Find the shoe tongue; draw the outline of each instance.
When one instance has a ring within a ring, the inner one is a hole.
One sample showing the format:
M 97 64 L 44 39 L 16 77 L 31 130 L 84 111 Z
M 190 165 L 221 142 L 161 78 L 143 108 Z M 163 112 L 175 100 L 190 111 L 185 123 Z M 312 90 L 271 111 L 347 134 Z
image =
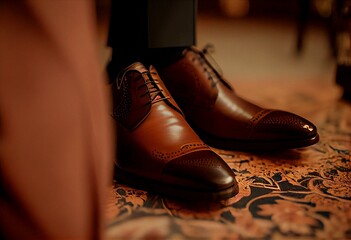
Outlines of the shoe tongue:
M 141 63 L 139 62 L 135 62 L 125 69 L 125 71 L 130 70 L 135 70 L 141 73 L 147 72 L 147 68 Z

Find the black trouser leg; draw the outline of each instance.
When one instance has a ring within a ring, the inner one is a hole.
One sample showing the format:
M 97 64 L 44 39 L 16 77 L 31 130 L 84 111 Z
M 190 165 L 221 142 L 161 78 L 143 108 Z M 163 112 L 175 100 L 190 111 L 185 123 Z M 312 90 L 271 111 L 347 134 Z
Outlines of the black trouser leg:
M 136 61 L 140 61 L 146 64 L 151 64 L 162 65 L 170 63 L 179 57 L 184 48 L 191 46 L 195 44 L 195 27 L 197 0 L 137 0 L 129 1 L 113 0 L 108 42 L 108 44 L 112 49 L 112 62 L 109 68 L 118 69 L 123 68 Z

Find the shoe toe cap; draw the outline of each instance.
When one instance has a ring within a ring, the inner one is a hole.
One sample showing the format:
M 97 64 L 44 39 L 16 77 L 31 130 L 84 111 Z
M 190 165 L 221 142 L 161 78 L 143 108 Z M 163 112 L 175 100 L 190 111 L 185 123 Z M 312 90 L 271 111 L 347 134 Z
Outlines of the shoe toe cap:
M 315 137 L 317 134 L 317 128 L 312 123 L 305 119 L 295 114 L 283 111 L 276 110 L 271 112 L 262 118 L 256 125 L 254 134 L 260 135 L 260 137 L 268 139 L 280 139 L 284 140 L 303 139 L 309 139 Z
M 234 188 L 237 193 L 237 183 L 233 172 L 224 161 L 215 153 L 209 150 L 201 151 L 193 152 L 172 160 L 165 165 L 162 174 L 161 181 L 167 184 L 179 187 L 180 188 L 192 189 L 195 191 L 215 192 L 234 187 Z

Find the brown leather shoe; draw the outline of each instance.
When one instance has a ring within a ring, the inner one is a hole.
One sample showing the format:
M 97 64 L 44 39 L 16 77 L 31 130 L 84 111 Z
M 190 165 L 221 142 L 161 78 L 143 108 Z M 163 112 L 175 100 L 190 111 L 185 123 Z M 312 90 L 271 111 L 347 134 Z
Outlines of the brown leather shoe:
M 317 143 L 319 139 L 316 128 L 312 123 L 301 117 L 288 112 L 261 108 L 239 97 L 231 86 L 216 70 L 207 59 L 204 51 L 200 51 L 194 48 L 190 48 L 184 51 L 183 56 L 180 60 L 169 66 L 161 69 L 160 74 L 167 87 L 174 97 L 183 111 L 187 120 L 203 141 L 211 146 L 222 149 L 239 150 L 266 150 L 305 147 Z
M 233 172 L 224 161 L 205 144 L 200 139 L 190 127 L 184 118 L 182 112 L 165 87 L 153 66 L 148 70 L 140 63 L 134 63 L 120 73 L 112 85 L 113 89 L 114 105 L 113 116 L 118 122 L 117 136 L 118 150 L 118 157 L 116 163 L 116 177 L 129 185 L 175 197 L 197 199 L 225 199 L 233 196 L 239 191 Z

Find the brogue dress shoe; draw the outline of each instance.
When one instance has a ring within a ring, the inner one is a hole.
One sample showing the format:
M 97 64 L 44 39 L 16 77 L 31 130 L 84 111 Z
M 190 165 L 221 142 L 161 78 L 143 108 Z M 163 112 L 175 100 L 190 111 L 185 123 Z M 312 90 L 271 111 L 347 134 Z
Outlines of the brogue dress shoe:
M 148 70 L 140 63 L 135 63 L 119 73 L 112 85 L 114 101 L 113 116 L 117 121 L 117 143 L 116 178 L 122 182 L 132 186 L 170 196 L 188 199 L 215 200 L 225 199 L 234 196 L 238 191 L 238 186 L 233 172 L 225 162 L 202 141 L 186 122 L 182 112 L 167 90 L 153 66 Z
M 181 59 L 170 65 L 160 69 L 160 75 L 169 90 L 183 111 L 188 122 L 205 143 L 216 148 L 234 150 L 262 150 L 283 149 L 304 147 L 317 143 L 319 139 L 316 127 L 309 121 L 299 116 L 289 112 L 263 108 L 251 103 L 237 95 L 233 88 L 213 66 L 207 57 L 206 50 L 201 51 L 193 47 L 185 50 Z

